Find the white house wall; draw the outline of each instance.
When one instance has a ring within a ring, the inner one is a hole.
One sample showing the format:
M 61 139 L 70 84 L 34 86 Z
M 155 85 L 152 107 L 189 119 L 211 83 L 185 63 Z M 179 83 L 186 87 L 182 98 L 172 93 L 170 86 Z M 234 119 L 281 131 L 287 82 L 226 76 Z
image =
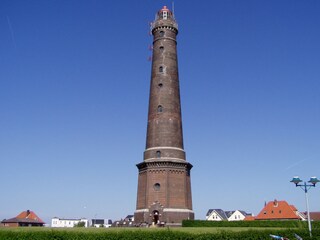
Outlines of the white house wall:
M 245 219 L 245 217 L 240 211 L 236 210 L 228 219 L 228 221 L 241 221 Z
M 85 222 L 85 227 L 89 227 L 89 223 L 87 219 L 65 219 L 53 218 L 51 222 L 51 227 L 66 228 L 71 228 L 73 227 L 80 222 Z
M 213 211 L 209 216 L 207 219 L 207 220 L 212 221 L 222 221 L 222 220 L 219 215 L 215 212 Z

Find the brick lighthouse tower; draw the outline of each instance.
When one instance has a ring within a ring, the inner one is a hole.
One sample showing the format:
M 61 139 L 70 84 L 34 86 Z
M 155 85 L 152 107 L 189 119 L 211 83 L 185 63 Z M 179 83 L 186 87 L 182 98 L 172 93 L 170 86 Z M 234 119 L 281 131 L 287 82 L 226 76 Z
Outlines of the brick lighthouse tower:
M 152 23 L 153 45 L 152 72 L 151 77 L 146 148 L 144 152 L 144 161 L 136 165 L 139 172 L 138 180 L 137 203 L 134 218 L 137 225 L 144 223 L 155 225 L 159 224 L 174 225 L 181 225 L 182 219 L 194 219 L 194 214 L 192 207 L 191 187 L 190 172 L 192 165 L 186 161 L 186 157 L 183 145 L 183 137 L 180 98 L 178 70 L 177 55 L 176 45 L 177 45 L 176 37 L 178 33 L 178 27 L 173 14 L 165 5 L 156 15 L 155 21 Z

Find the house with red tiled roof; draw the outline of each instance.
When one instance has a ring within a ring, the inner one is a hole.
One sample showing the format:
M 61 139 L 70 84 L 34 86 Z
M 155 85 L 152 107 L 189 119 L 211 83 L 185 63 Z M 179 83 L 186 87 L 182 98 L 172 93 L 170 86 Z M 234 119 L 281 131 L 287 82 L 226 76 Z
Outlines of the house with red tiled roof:
M 279 201 L 275 200 L 267 203 L 257 216 L 256 215 L 255 220 L 306 220 L 306 216 L 302 213 L 297 210 L 295 206 L 291 205 L 290 205 L 285 201 Z
M 45 223 L 32 211 L 28 210 L 20 213 L 20 214 L 13 218 L 9 219 L 3 219 L 5 220 L 1 221 L 0 226 L 5 227 L 14 227 L 33 226 L 44 226 Z
M 311 221 L 320 221 L 320 212 L 310 212 L 310 217 Z M 307 212 L 305 212 L 304 213 L 307 217 Z

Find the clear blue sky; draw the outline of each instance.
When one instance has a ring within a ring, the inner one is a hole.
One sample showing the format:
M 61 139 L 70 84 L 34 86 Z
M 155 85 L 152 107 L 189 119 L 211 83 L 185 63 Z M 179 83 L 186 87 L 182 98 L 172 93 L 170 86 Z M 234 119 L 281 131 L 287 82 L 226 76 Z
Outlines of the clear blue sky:
M 0 178 L 1 185 L 0 219 L 13 217 L 23 210 L 31 209 L 48 222 L 53 216 L 121 219 L 135 210 L 138 171 L 135 165 L 143 160 L 147 120 L 148 99 L 151 69 L 148 46 L 153 42 L 148 33 L 148 23 L 154 19 L 154 14 L 164 5 L 171 6 L 171 1 L 102 1 L 56 0 L 46 1 L 2 0 L 0 4 Z M 208 208 L 239 209 L 258 214 L 266 200 L 286 200 L 304 212 L 305 204 L 303 192 L 288 181 L 296 174 L 306 181 L 313 175 L 320 176 L 320 1 L 272 0 L 226 0 L 188 1 L 176 0 L 175 13 L 179 24 L 178 51 L 185 149 L 188 161 L 194 165 L 191 173 L 194 211 L 197 219 L 204 219 Z M 310 210 L 320 211 L 320 185 L 310 191 Z

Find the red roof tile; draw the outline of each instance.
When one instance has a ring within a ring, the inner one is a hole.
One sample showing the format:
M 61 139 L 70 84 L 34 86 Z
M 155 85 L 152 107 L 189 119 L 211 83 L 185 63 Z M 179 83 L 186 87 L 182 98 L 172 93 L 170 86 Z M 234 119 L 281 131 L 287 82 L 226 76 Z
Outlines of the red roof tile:
M 255 217 L 253 216 L 246 216 L 244 219 L 244 221 L 251 221 L 255 220 Z
M 319 221 L 320 219 L 320 212 L 310 212 L 310 219 L 315 221 Z M 307 215 L 306 211 L 305 214 L 306 215 Z
M 15 217 L 17 219 L 21 219 L 21 220 L 23 219 L 28 220 L 26 219 L 41 223 L 45 223 L 41 220 L 43 219 L 41 219 L 32 211 L 26 210 L 28 211 L 24 211 L 20 213 L 20 214 Z
M 293 219 L 300 219 L 300 217 L 298 217 L 296 213 L 297 209 L 292 205 L 290 205 L 285 201 L 279 201 L 275 200 L 268 202 L 268 203 L 255 218 L 257 220 L 272 220 Z

